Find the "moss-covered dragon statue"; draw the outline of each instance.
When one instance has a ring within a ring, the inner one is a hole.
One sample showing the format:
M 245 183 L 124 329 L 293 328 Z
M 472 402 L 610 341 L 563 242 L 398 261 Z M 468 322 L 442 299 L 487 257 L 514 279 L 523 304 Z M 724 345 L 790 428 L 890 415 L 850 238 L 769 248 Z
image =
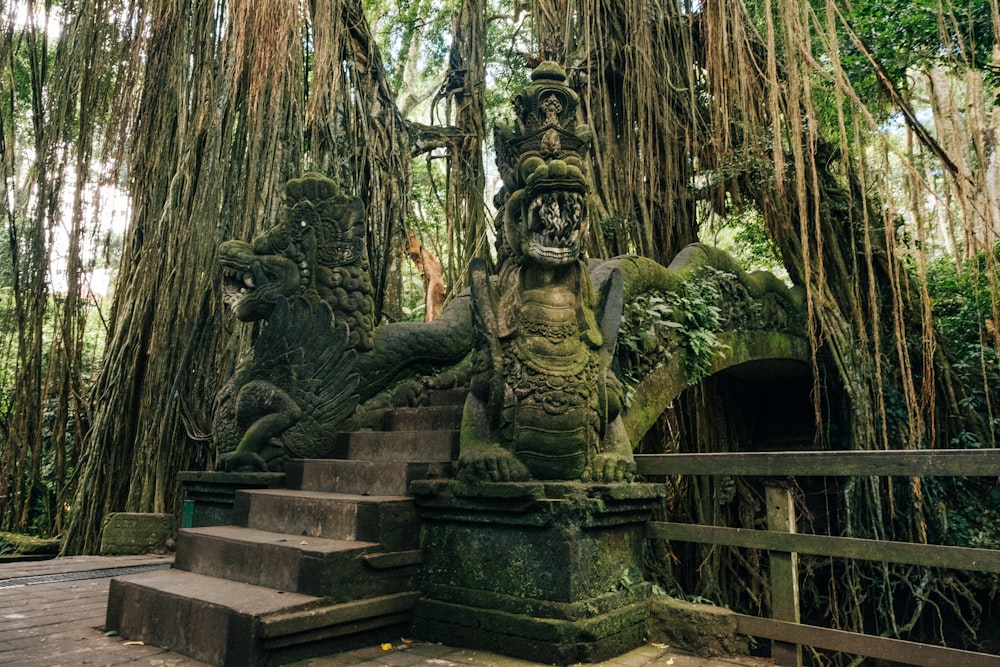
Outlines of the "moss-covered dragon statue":
M 357 354 L 371 350 L 373 343 L 373 306 L 365 246 L 364 211 L 359 199 L 342 195 L 332 181 L 315 173 L 286 183 L 284 219 L 249 243 L 233 240 L 220 245 L 225 300 L 241 321 L 266 321 L 250 354 L 216 396 L 212 433 L 220 457 L 218 468 L 230 471 L 281 470 L 288 457 L 322 457 L 330 454 L 337 432 L 351 429 L 358 400 Z

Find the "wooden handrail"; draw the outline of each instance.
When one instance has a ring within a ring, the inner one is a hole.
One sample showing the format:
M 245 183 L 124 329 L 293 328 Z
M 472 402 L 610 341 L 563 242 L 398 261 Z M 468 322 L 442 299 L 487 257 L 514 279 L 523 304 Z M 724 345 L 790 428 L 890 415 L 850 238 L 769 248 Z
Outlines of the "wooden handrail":
M 887 562 L 979 572 L 1000 573 L 1000 550 L 946 546 L 821 535 L 793 533 L 666 522 L 649 522 L 646 528 L 646 537 L 678 541 L 761 549 L 778 552 L 795 553 L 872 561 Z
M 773 640 L 772 655 L 777 665 L 801 666 L 800 644 L 902 662 L 923 667 L 1000 667 L 1000 656 L 798 624 L 797 554 L 889 562 L 959 570 L 1000 573 L 1000 550 L 980 549 L 796 533 L 794 519 L 790 523 L 785 515 L 793 505 L 790 489 L 768 485 L 768 531 L 666 522 L 649 522 L 645 536 L 650 538 L 769 550 L 772 563 L 773 620 L 737 614 L 739 632 Z M 636 455 L 637 470 L 642 475 L 754 476 L 758 477 L 831 476 L 1000 476 L 1000 449 L 963 450 L 819 451 Z
M 882 637 L 745 615 L 737 613 L 736 618 L 738 631 L 745 634 L 852 654 L 888 660 L 896 664 L 902 663 L 919 667 L 1000 667 L 1000 656 Z
M 683 453 L 635 455 L 638 472 L 644 475 L 816 476 L 1000 476 L 1000 449 L 970 449 L 964 450 L 812 451 L 789 452 L 711 453 Z

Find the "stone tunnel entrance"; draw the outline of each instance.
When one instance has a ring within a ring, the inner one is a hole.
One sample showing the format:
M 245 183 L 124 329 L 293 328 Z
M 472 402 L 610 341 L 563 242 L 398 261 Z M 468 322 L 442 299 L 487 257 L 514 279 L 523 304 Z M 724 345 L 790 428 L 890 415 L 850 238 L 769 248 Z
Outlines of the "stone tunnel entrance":
M 743 430 L 740 451 L 771 451 L 804 450 L 813 448 L 816 432 L 816 426 L 812 396 L 813 388 L 810 366 L 797 360 L 769 359 L 747 362 L 727 369 L 714 376 L 715 389 L 730 420 Z

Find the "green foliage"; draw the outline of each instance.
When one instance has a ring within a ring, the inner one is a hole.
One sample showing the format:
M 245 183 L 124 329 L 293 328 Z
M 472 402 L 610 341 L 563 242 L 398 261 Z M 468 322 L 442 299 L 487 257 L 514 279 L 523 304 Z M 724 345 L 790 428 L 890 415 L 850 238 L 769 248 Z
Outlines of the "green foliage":
M 993 36 L 989 2 L 950 3 L 947 8 L 947 20 L 939 21 L 940 3 L 936 0 L 862 0 L 852 3 L 846 16 L 847 20 L 878 62 L 884 67 L 896 86 L 902 90 L 909 89 L 908 71 L 912 68 L 927 69 L 940 64 L 960 64 L 993 72 L 991 64 Z M 842 63 L 851 78 L 863 92 L 877 90 L 871 65 L 863 54 L 842 36 Z
M 510 124 L 513 119 L 513 109 L 510 103 L 510 91 L 521 90 L 529 83 L 528 74 L 521 54 L 530 50 L 529 42 L 530 38 L 526 24 L 515 15 L 515 4 L 509 0 L 493 0 L 488 3 L 487 15 L 493 18 L 487 22 L 486 45 L 487 86 L 485 93 L 486 115 L 486 127 L 491 128 L 498 122 Z M 487 142 L 492 144 L 492 132 L 487 131 Z
M 706 377 L 714 361 L 728 349 L 716 335 L 722 326 L 721 294 L 718 284 L 719 279 L 730 275 L 710 267 L 704 267 L 676 290 L 668 293 L 654 292 L 641 295 L 626 304 L 618 337 L 618 354 L 624 382 L 628 385 L 634 385 L 645 375 L 668 362 L 672 357 L 672 350 L 679 350 L 689 385 L 696 384 Z
M 683 353 L 682 359 L 688 378 L 688 383 L 692 385 L 706 377 L 714 360 L 723 354 L 728 347 L 721 343 L 715 334 L 719 330 L 721 323 L 721 294 L 713 277 L 720 272 L 705 266 L 693 279 L 685 282 L 680 293 L 675 295 L 674 306 L 681 319 L 680 333 Z
M 641 295 L 625 305 L 617 340 L 617 352 L 622 371 L 622 379 L 627 386 L 634 386 L 645 375 L 668 362 L 672 357 L 670 343 L 677 337 L 672 333 L 683 326 L 674 319 L 673 310 L 662 293 L 653 292 Z M 626 393 L 626 403 L 630 402 L 630 392 Z
M 985 323 L 990 318 L 992 310 L 991 281 L 1000 280 L 996 266 L 989 266 L 985 256 L 981 255 L 959 267 L 950 259 L 941 259 L 930 263 L 927 272 L 927 288 L 932 300 L 932 311 L 935 323 L 943 338 L 958 357 L 978 357 L 980 352 L 979 348 L 987 342 L 985 335 Z
M 956 546 L 977 548 L 1000 549 L 1000 487 L 994 478 L 925 478 L 923 483 L 927 502 L 934 510 L 929 514 L 936 539 L 941 543 Z
M 927 288 L 932 300 L 932 312 L 935 326 L 952 361 L 952 369 L 967 392 L 960 400 L 961 406 L 978 414 L 982 423 L 992 430 L 994 439 L 1000 437 L 1000 418 L 990 406 L 993 388 L 1000 386 L 1000 362 L 994 339 L 989 330 L 995 305 L 993 292 L 1000 279 L 1000 272 L 995 262 L 982 254 L 959 267 L 947 258 L 930 263 L 927 273 Z M 981 447 L 980 436 L 963 431 L 952 438 L 951 447 Z
M 411 87 L 423 89 L 434 84 L 444 70 L 450 45 L 450 26 L 453 3 L 436 0 L 369 0 L 366 4 L 366 12 L 380 49 L 388 80 L 395 94 L 419 95 L 419 90 L 406 90 Z M 407 80 L 408 71 L 417 78 Z
M 412 162 L 412 173 L 411 214 L 407 217 L 406 226 L 442 264 L 444 274 L 443 279 L 453 285 L 463 267 L 455 266 L 450 253 L 449 227 L 445 210 L 445 195 L 447 179 L 446 161 L 429 154 L 414 158 Z M 404 273 L 402 285 L 404 315 L 406 319 L 422 320 L 424 293 L 422 282 L 414 269 L 412 276 Z M 405 258 L 406 271 L 410 270 L 414 264 Z
M 748 203 L 739 207 L 731 207 L 724 216 L 710 216 L 699 232 L 699 237 L 731 255 L 746 271 L 765 270 L 780 276 L 785 273 L 779 251 L 768 235 L 764 218 L 758 210 Z
M 838 44 L 840 65 L 869 112 L 884 119 L 897 111 L 884 91 L 866 50 L 883 69 L 895 88 L 905 94 L 912 89 L 914 71 L 927 71 L 936 66 L 969 67 L 982 71 L 995 88 L 1000 87 L 1000 64 L 993 60 L 994 29 L 992 24 L 990 3 L 977 0 L 943 5 L 937 0 L 860 0 L 850 3 L 837 3 L 842 19 L 837 19 Z M 747 3 L 748 11 L 763 35 L 766 30 L 765 2 L 755 0 Z M 832 115 L 819 123 L 820 130 L 835 128 L 832 98 L 816 106 Z M 817 62 L 829 62 L 827 39 L 817 39 L 813 42 Z M 815 0 L 811 4 L 819 22 L 825 22 L 829 4 Z M 816 81 L 813 90 L 814 99 L 820 102 L 829 92 L 822 81 Z M 779 29 L 775 35 L 778 53 L 785 51 L 784 33 Z M 854 42 L 845 26 L 845 22 L 863 43 L 862 49 Z
M 403 261 L 401 280 L 401 301 L 402 321 L 408 321 L 421 322 L 425 320 L 426 307 L 423 283 L 415 265 L 407 259 Z

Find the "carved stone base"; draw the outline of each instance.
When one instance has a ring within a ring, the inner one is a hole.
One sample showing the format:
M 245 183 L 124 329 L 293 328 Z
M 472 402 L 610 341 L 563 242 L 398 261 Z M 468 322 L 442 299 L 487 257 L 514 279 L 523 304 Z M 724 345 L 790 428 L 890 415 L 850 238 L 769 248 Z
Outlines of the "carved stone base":
M 643 580 L 643 526 L 664 494 L 663 486 L 650 484 L 585 484 L 577 482 L 482 484 L 426 480 L 411 485 L 421 513 L 424 561 L 421 588 L 426 593 L 415 609 L 414 635 L 420 638 L 485 649 L 537 661 L 562 663 L 603 661 L 643 643 L 651 585 Z

